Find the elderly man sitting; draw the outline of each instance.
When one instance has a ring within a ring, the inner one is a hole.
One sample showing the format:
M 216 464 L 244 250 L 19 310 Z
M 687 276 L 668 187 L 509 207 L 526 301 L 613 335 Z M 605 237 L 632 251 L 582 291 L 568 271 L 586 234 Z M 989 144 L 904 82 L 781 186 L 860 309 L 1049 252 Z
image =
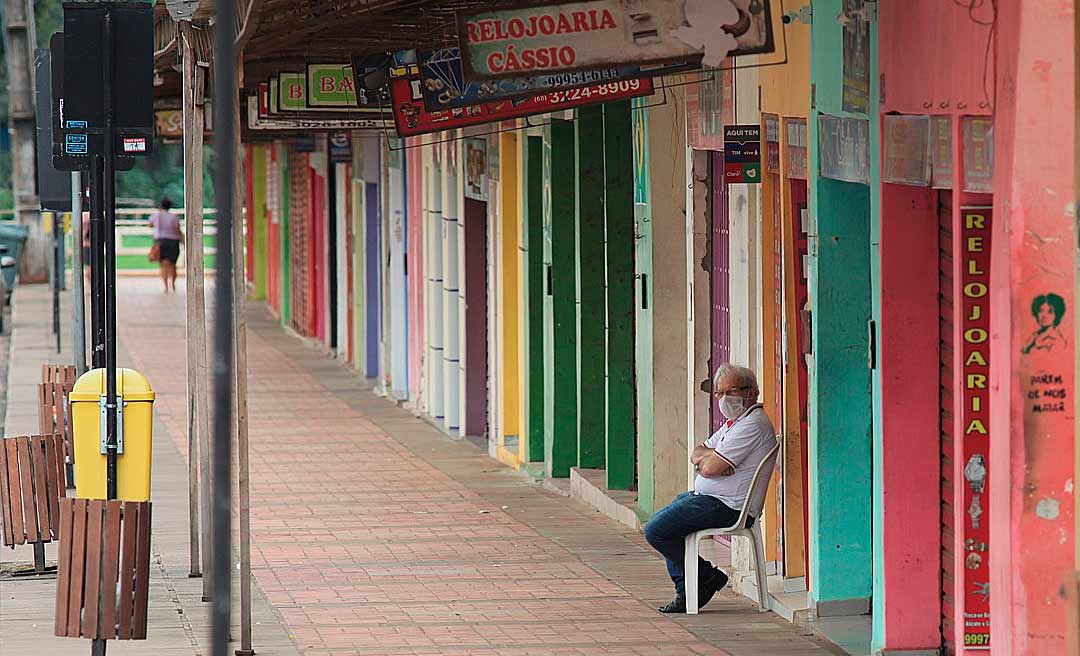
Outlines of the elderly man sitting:
M 647 523 L 644 530 L 646 541 L 664 556 L 676 593 L 675 599 L 657 610 L 663 613 L 686 613 L 684 578 L 684 538 L 699 530 L 731 526 L 737 521 L 756 469 L 775 445 L 775 431 L 761 404 L 757 403 L 759 389 L 754 372 L 748 368 L 725 364 L 718 368 L 713 379 L 713 393 L 719 397 L 720 411 L 727 420 L 712 436 L 694 449 L 690 459 L 697 473 L 693 491 L 681 494 L 671 503 L 656 513 Z M 699 569 L 699 607 L 703 607 L 729 580 L 725 573 L 702 558 Z

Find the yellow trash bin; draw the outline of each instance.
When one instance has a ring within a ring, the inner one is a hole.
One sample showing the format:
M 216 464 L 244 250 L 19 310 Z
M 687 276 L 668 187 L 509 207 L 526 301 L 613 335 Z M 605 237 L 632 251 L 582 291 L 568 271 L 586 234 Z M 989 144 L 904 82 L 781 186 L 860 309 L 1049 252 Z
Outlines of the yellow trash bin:
M 144 501 L 150 498 L 153 404 L 155 396 L 146 378 L 134 369 L 117 369 L 117 395 L 122 401 L 122 452 L 117 455 L 117 496 L 119 500 Z M 104 419 L 102 404 L 106 387 L 105 369 L 94 369 L 83 374 L 76 382 L 70 395 L 73 423 L 76 494 L 77 498 L 104 499 L 107 494 L 107 457 L 102 450 Z

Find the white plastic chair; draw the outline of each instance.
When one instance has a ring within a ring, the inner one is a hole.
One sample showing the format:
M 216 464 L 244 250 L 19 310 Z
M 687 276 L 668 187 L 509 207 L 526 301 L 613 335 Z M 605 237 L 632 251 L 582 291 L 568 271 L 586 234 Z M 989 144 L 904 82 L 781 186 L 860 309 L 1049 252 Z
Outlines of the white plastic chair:
M 781 445 L 781 437 L 777 436 L 775 445 L 758 466 L 750 485 L 749 492 L 735 524 L 729 527 L 700 530 L 685 537 L 684 566 L 685 586 L 687 614 L 698 614 L 698 585 L 700 540 L 715 535 L 743 536 L 749 539 L 752 548 L 755 564 L 759 605 L 760 613 L 769 610 L 767 580 L 764 564 L 764 550 L 760 522 L 755 521 L 753 528 L 747 528 L 748 519 L 760 517 L 764 504 L 770 480 Z

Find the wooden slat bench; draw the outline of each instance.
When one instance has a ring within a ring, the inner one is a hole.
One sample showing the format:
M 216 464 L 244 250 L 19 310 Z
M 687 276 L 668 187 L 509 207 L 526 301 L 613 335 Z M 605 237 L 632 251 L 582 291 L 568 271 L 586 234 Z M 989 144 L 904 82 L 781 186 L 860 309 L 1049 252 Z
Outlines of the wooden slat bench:
M 97 640 L 140 640 L 146 638 L 149 577 L 150 569 L 151 502 L 113 501 L 66 498 L 60 502 L 61 532 L 54 632 L 56 636 L 85 638 Z
M 39 433 L 44 434 L 58 433 L 64 436 L 64 444 L 63 461 L 65 465 L 66 479 L 66 487 L 74 488 L 73 471 L 74 455 L 69 394 L 72 390 L 76 380 L 76 367 L 67 365 L 43 364 L 41 382 L 39 386 Z
M 63 437 L 58 434 L 12 437 L 0 439 L 0 519 L 3 544 L 13 548 L 18 545 L 33 544 L 35 553 L 35 573 L 45 573 L 44 544 L 58 539 L 59 521 L 58 502 L 64 495 Z

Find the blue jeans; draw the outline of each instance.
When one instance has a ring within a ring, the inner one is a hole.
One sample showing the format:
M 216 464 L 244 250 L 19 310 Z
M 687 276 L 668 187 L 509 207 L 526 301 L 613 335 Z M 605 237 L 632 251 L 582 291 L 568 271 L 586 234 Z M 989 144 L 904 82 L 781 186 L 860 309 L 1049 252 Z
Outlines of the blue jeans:
M 675 586 L 677 595 L 684 596 L 684 562 L 685 536 L 700 530 L 731 526 L 738 520 L 739 511 L 730 508 L 716 497 L 686 492 L 676 497 L 672 502 L 653 515 L 644 527 L 644 535 L 649 544 L 665 557 L 669 574 Z M 701 582 L 712 576 L 716 568 L 703 559 L 699 559 L 699 578 Z

